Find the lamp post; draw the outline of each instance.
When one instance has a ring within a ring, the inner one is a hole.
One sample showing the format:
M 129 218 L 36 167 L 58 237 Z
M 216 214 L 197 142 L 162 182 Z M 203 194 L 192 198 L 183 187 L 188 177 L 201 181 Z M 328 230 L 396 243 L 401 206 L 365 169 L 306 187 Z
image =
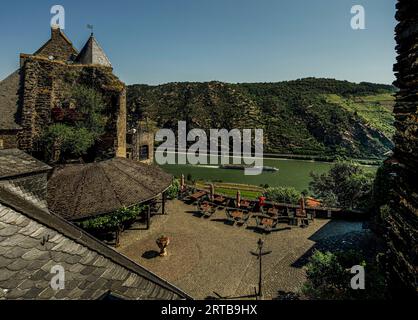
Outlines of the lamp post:
M 258 296 L 261 300 L 263 298 L 262 285 L 262 257 L 264 256 L 272 253 L 272 251 L 269 251 L 263 252 L 264 241 L 260 238 L 258 242 L 257 241 L 258 248 L 258 252 L 254 253 L 255 252 L 250 252 L 254 255 L 257 256 L 257 257 L 259 261 L 259 277 L 258 292 Z

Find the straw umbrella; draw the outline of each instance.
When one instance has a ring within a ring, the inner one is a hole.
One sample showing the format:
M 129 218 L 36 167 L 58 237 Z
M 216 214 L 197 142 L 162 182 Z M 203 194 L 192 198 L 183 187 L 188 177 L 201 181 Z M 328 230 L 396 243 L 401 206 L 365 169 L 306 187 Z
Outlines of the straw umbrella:
M 305 200 L 303 194 L 300 200 L 300 206 L 301 214 L 306 214 L 305 204 Z
M 214 201 L 215 189 L 214 184 L 210 184 L 210 200 L 213 201 Z
M 237 208 L 240 208 L 241 204 L 241 194 L 239 190 L 237 192 L 236 200 L 236 204 Z
M 181 176 L 181 180 L 180 185 L 181 191 L 184 191 L 185 187 L 185 177 L 183 173 Z

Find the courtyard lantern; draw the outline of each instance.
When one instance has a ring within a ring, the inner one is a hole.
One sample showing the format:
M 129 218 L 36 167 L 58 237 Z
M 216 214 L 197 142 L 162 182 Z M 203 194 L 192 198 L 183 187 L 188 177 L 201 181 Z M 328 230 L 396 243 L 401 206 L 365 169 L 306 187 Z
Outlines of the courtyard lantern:
M 257 257 L 259 261 L 259 275 L 258 294 L 259 299 L 262 299 L 263 297 L 262 286 L 262 257 L 264 256 L 272 253 L 272 251 L 263 252 L 264 242 L 261 238 L 260 238 L 257 243 L 258 248 L 258 252 L 250 252 L 254 255 L 257 256 Z

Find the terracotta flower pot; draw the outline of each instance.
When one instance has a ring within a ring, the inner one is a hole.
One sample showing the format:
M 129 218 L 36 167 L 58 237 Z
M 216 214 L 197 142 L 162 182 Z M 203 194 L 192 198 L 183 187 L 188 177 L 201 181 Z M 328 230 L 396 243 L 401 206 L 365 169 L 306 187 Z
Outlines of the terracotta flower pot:
M 167 248 L 170 243 L 170 239 L 167 237 L 163 236 L 156 240 L 156 242 L 157 244 L 160 249 L 160 257 L 164 257 L 168 255 Z

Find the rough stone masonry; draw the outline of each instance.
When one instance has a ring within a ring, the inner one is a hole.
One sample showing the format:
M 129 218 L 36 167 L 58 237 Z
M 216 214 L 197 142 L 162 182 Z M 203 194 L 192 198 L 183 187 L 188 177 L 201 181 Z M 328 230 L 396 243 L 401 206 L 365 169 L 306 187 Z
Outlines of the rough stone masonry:
M 389 248 L 389 265 L 391 282 L 397 296 L 402 295 L 416 295 L 418 291 L 417 274 L 418 269 L 417 265 L 418 249 L 417 241 L 418 235 L 418 192 L 417 188 L 418 174 L 418 114 L 417 110 L 418 98 L 418 1 L 404 0 L 398 0 L 396 17 L 399 22 L 396 28 L 396 37 L 398 58 L 394 69 L 397 77 L 395 84 L 399 89 L 394 110 L 396 121 L 395 125 L 397 130 L 395 138 L 395 147 L 394 158 L 396 165 L 393 172 L 395 181 L 390 213 L 388 220 L 387 237 Z

